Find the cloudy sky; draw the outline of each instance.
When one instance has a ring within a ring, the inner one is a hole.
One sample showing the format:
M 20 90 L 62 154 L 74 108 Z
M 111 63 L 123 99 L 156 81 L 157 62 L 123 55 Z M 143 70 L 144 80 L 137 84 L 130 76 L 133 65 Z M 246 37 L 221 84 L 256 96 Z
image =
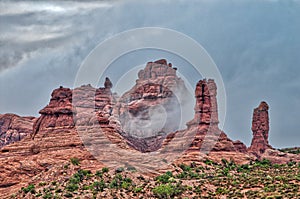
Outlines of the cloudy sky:
M 227 110 L 224 131 L 234 140 L 238 139 L 249 145 L 252 137 L 251 128 L 252 111 L 263 99 L 270 104 L 270 119 L 271 123 L 270 142 L 274 147 L 286 147 L 299 145 L 300 135 L 298 130 L 300 105 L 300 0 L 198 0 L 185 1 L 181 0 L 107 1 L 37 1 L 12 1 L 2 0 L 0 6 L 0 113 L 12 112 L 22 115 L 38 115 L 38 111 L 48 103 L 51 91 L 61 85 L 72 88 L 79 67 L 86 56 L 101 42 L 121 32 L 134 28 L 149 27 L 153 26 L 172 29 L 183 33 L 200 43 L 210 55 L 218 67 L 224 81 L 227 98 Z M 145 62 L 158 58 L 167 57 L 169 61 L 178 66 L 178 70 L 184 73 L 185 68 L 183 63 L 167 54 L 155 52 L 148 52 L 140 55 L 141 61 Z M 139 53 L 123 58 L 124 63 L 129 63 Z

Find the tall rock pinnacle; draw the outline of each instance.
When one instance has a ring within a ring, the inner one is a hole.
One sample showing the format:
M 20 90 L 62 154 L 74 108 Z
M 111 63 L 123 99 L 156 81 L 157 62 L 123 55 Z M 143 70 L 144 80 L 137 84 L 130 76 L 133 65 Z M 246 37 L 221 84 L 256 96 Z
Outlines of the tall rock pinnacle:
M 215 83 L 214 80 L 210 79 L 209 80 L 203 79 L 205 80 L 201 80 L 197 83 L 195 92 L 196 104 L 194 109 L 195 111 L 195 115 L 193 120 L 188 123 L 188 127 L 195 125 L 207 125 L 211 126 L 218 127 L 219 120 L 218 119 L 218 112 L 216 94 L 217 96 L 217 88 Z
M 251 146 L 249 147 L 249 151 L 254 153 L 258 155 L 258 154 L 262 153 L 268 148 L 272 148 L 269 144 L 268 140 L 269 130 L 269 117 L 268 113 L 269 107 L 267 103 L 263 101 L 263 102 L 260 103 L 259 107 L 255 108 L 253 113 L 252 124 L 252 128 L 253 136 Z

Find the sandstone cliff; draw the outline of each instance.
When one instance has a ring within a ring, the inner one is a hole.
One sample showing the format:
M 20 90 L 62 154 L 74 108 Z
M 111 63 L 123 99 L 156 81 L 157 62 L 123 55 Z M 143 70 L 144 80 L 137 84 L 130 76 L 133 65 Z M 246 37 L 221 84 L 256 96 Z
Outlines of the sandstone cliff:
M 139 71 L 135 86 L 123 95 L 120 98 L 116 106 L 114 106 L 113 114 L 117 117 L 121 124 L 122 128 L 122 135 L 127 141 L 130 146 L 142 152 L 147 152 L 154 151 L 160 148 L 163 140 L 168 133 L 176 131 L 180 126 L 182 114 L 181 107 L 185 102 L 188 93 L 183 80 L 176 75 L 176 70 L 178 69 L 172 67 L 172 64 L 168 64 L 166 60 L 162 59 L 154 62 L 149 62 L 143 70 Z
M 3 114 L 5 115 L 0 115 L 0 148 L 1 148 L 6 145 L 19 141 L 28 135 L 32 134 L 32 126 L 36 118 L 32 117 L 21 117 L 17 115 L 13 114 Z

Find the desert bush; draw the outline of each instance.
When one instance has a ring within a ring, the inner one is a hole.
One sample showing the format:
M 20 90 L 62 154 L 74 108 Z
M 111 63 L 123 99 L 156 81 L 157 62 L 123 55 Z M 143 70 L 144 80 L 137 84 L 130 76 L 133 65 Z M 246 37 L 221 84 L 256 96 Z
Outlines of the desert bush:
M 66 187 L 66 190 L 72 192 L 76 191 L 77 189 L 78 191 L 79 186 L 78 185 L 73 183 L 69 183 Z
M 73 165 L 78 166 L 80 163 L 79 159 L 77 158 L 71 158 L 70 161 Z
M 152 190 L 155 196 L 159 198 L 166 198 L 173 197 L 182 193 L 182 190 L 175 186 L 171 184 L 162 184 L 156 187 Z
M 109 168 L 105 167 L 103 167 L 102 170 L 103 173 L 105 173 L 109 172 Z
M 191 167 L 187 165 L 183 164 L 180 164 L 179 166 L 182 170 L 187 172 L 191 170 Z
M 104 181 L 102 180 L 100 181 L 98 181 L 94 182 L 92 186 L 93 186 L 96 191 L 101 191 L 101 193 L 104 189 L 105 187 L 106 189 L 106 185 Z
M 35 186 L 33 184 L 29 184 L 27 187 L 23 187 L 21 190 L 25 193 L 29 193 L 29 192 L 33 194 L 35 193 Z
M 161 175 L 156 177 L 155 180 L 160 182 L 163 183 L 168 183 L 170 178 L 172 177 L 172 173 L 170 174 L 171 173 L 166 174 L 168 173 Z

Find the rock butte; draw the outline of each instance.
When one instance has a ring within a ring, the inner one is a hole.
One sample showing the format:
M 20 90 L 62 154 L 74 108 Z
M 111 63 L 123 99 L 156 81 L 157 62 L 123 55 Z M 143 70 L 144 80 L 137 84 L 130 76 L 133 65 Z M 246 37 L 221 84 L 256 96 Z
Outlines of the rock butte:
M 173 163 L 183 163 L 196 162 L 200 164 L 204 158 L 219 162 L 223 159 L 233 160 L 237 163 L 246 163 L 252 160 L 266 158 L 276 163 L 284 163 L 292 160 L 298 162 L 300 161 L 299 155 L 283 153 L 272 148 L 268 141 L 269 129 L 268 106 L 266 102 L 262 102 L 258 108 L 254 109 L 252 125 L 253 137 L 251 145 L 248 149 L 241 141 L 232 141 L 218 126 L 217 88 L 214 80 L 201 80 L 197 83 L 195 91 L 196 103 L 194 109 L 194 118 L 188 122 L 185 130 L 176 131 L 177 125 L 176 117 L 167 118 L 162 130 L 155 130 L 146 136 L 140 136 L 147 132 L 134 128 L 129 128 L 131 120 L 138 116 L 145 121 L 151 121 L 151 111 L 158 106 L 163 106 L 165 110 L 177 116 L 177 112 L 173 113 L 174 105 L 180 104 L 179 94 L 185 94 L 186 90 L 183 80 L 178 77 L 176 73 L 177 68 L 173 68 L 165 59 L 147 63 L 145 69 L 140 71 L 134 87 L 120 97 L 110 91 L 113 85 L 107 77 L 103 88 L 94 88 L 90 85 L 86 85 L 73 89 L 60 87 L 52 92 L 51 99 L 48 105 L 39 112 L 41 116 L 37 119 L 33 117 L 21 117 L 11 114 L 0 115 L 1 150 L 0 155 L 0 197 L 5 197 L 31 182 L 35 184 L 35 180 L 42 177 L 46 181 L 54 180 L 56 176 L 61 175 L 61 165 L 66 164 L 73 156 L 81 160 L 81 168 L 95 171 L 105 165 L 98 161 L 84 146 L 89 142 L 111 144 L 117 145 L 121 150 L 148 152 L 175 148 L 179 144 L 188 139 L 190 144 Z M 87 132 L 79 136 L 78 131 Z M 100 126 L 103 134 L 99 135 Z

